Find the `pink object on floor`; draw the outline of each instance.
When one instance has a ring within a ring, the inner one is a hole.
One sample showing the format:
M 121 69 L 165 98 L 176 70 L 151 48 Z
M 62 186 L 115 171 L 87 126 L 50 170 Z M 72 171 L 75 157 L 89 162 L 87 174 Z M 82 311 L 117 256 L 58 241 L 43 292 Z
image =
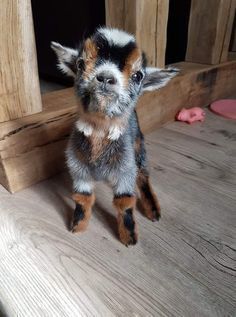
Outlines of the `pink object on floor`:
M 210 106 L 210 109 L 217 114 L 227 118 L 236 119 L 236 100 L 232 99 L 224 99 L 213 102 Z
M 180 121 L 186 122 L 190 124 L 196 121 L 204 121 L 205 117 L 205 113 L 202 108 L 196 107 L 192 107 L 194 108 L 187 109 L 183 108 L 177 115 L 176 118 L 179 122 Z

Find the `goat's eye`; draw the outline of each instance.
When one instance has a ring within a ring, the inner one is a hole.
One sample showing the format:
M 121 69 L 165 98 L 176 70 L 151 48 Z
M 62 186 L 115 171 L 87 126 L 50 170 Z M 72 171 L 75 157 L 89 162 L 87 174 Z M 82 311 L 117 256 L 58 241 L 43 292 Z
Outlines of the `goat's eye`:
M 141 71 L 138 71 L 132 75 L 133 82 L 134 81 L 138 83 L 143 79 L 143 75 Z
M 78 70 L 83 70 L 84 68 L 84 62 L 82 58 L 81 58 L 77 60 L 76 65 Z

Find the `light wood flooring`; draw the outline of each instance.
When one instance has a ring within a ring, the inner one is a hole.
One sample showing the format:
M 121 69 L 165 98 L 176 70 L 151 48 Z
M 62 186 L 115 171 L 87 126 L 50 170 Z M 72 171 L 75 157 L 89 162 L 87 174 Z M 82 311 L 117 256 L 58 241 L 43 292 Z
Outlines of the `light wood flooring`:
M 206 123 L 189 125 L 177 122 L 168 125 L 147 136 L 146 141 L 150 164 L 151 177 L 162 207 L 162 217 L 159 223 L 152 223 L 137 210 L 136 216 L 139 227 L 139 242 L 136 246 L 127 248 L 120 243 L 117 237 L 115 210 L 112 206 L 112 192 L 104 185 L 98 185 L 96 191 L 97 199 L 88 231 L 80 235 L 74 235 L 67 230 L 72 212 L 73 203 L 70 199 L 70 183 L 65 174 L 40 183 L 14 195 L 9 194 L 4 188 L 0 187 L 0 307 L 3 316 L 41 317 L 72 316 L 183 316 L 198 317 L 236 316 L 236 122 L 221 118 L 207 111 Z

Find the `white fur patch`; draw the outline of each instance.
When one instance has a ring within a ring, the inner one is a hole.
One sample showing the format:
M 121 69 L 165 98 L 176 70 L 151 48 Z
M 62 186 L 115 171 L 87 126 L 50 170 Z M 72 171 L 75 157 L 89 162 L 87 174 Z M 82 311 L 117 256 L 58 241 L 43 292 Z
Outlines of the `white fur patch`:
M 84 133 L 85 136 L 91 136 L 93 132 L 93 127 L 89 124 L 79 119 L 80 120 L 77 120 L 75 124 L 77 129 L 81 132 Z
M 93 189 L 93 185 L 92 183 L 81 180 L 77 181 L 79 182 L 74 182 L 73 186 L 75 191 L 81 193 L 86 192 L 90 193 Z
M 127 44 L 132 41 L 133 43 L 135 40 L 134 36 L 128 33 L 118 29 L 112 28 L 102 28 L 98 29 L 98 32 L 104 35 L 110 44 L 114 44 L 118 46 L 123 46 L 127 45 Z
M 111 126 L 109 129 L 108 139 L 112 140 L 112 141 L 116 140 L 122 135 L 123 131 L 124 130 L 120 127 L 113 125 L 115 126 Z

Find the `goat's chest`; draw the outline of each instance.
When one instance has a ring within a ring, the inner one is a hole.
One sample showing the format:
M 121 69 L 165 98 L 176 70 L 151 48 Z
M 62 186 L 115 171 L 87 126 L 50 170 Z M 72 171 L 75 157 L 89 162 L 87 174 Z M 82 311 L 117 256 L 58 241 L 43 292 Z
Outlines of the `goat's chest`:
M 94 134 L 93 134 L 88 138 L 89 146 L 89 162 L 92 163 L 96 162 L 98 160 L 104 156 L 105 156 L 111 146 L 111 142 L 106 136 L 102 137 L 98 135 Z

